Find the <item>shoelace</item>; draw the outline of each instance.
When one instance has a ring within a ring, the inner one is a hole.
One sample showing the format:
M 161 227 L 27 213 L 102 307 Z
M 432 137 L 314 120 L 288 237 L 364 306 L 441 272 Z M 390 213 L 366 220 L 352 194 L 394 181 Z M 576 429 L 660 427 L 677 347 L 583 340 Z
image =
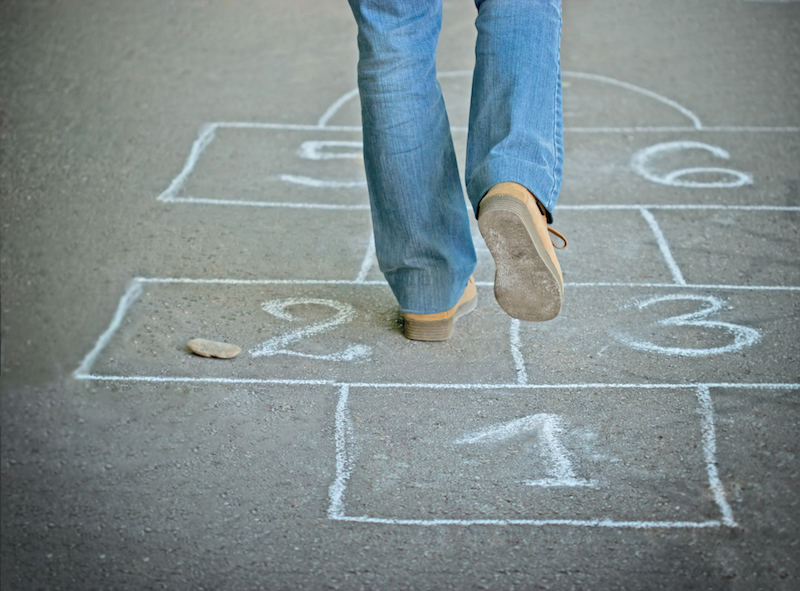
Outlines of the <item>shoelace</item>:
M 553 243 L 554 248 L 561 250 L 565 249 L 568 245 L 568 241 L 564 235 L 558 231 L 548 226 L 548 231 L 552 234 L 556 236 L 563 241 L 563 246 L 558 245 L 551 239 L 552 245 Z
M 548 226 L 548 231 L 552 234 L 556 236 L 563 241 L 563 246 L 557 245 L 551 238 L 551 242 L 556 249 L 563 250 L 568 246 L 568 242 L 566 238 L 563 234 L 556 230 Z M 539 200 L 534 197 L 536 205 L 543 216 L 547 217 L 547 212 L 544 206 Z

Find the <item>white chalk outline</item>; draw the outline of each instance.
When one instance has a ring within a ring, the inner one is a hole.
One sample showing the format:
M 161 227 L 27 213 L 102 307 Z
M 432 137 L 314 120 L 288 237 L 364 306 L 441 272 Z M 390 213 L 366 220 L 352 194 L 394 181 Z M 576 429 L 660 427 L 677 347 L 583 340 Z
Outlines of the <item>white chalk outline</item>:
M 338 382 L 331 380 L 287 379 L 209 378 L 152 376 L 123 376 L 95 375 L 89 373 L 98 355 L 109 342 L 123 321 L 128 310 L 141 294 L 143 283 L 235 284 L 332 284 L 385 286 L 384 282 L 366 282 L 327 280 L 296 281 L 290 280 L 253 280 L 166 278 L 137 278 L 131 281 L 120 301 L 110 324 L 72 375 L 78 380 L 115 381 L 124 382 L 249 384 L 338 386 L 340 390 L 340 403 L 337 407 L 337 475 L 330 489 L 332 503 L 329 518 L 336 520 L 381 524 L 427 526 L 456 525 L 462 526 L 483 525 L 526 525 L 533 526 L 556 525 L 641 529 L 654 528 L 704 528 L 736 525 L 730 507 L 727 503 L 716 465 L 716 447 L 713 409 L 710 396 L 710 389 L 725 388 L 770 390 L 800 390 L 800 383 L 744 383 L 722 382 L 696 383 L 588 383 L 538 384 L 518 383 L 508 384 L 486 383 L 380 383 Z M 409 520 L 346 516 L 344 512 L 344 495 L 354 459 L 355 447 L 347 448 L 347 396 L 351 388 L 394 389 L 531 390 L 556 389 L 693 389 L 697 392 L 702 422 L 703 446 L 710 486 L 716 502 L 722 513 L 722 519 L 703 522 L 584 520 L 526 520 L 504 519 L 476 520 Z M 680 288 L 695 287 L 663 284 L 664 287 Z M 606 285 L 602 284 L 581 284 L 589 287 Z M 753 286 L 734 286 L 751 290 Z M 795 292 L 800 288 L 788 288 Z
M 361 187 L 366 188 L 367 185 L 366 180 L 348 181 L 341 181 L 330 179 L 321 179 L 299 175 L 282 174 L 279 177 L 282 181 L 294 184 L 316 188 L 356 188 Z
M 335 420 L 336 427 L 335 431 L 336 461 L 337 470 L 336 477 L 329 488 L 329 496 L 330 502 L 328 512 L 329 518 L 335 519 L 344 517 L 344 495 L 349 477 L 355 467 L 356 450 L 353 433 L 353 425 L 350 419 L 349 410 L 347 405 L 350 387 L 344 383 L 340 388 L 339 398 L 336 409 Z
M 716 441 L 713 404 L 710 393 L 711 388 L 722 388 L 729 387 L 746 388 L 752 385 L 714 384 L 653 385 L 615 384 L 531 385 L 515 385 L 516 388 L 539 389 L 641 388 L 646 389 L 680 388 L 694 390 L 697 399 L 704 460 L 710 490 L 721 515 L 721 519 L 696 522 L 690 521 L 617 521 L 609 519 L 585 520 L 554 519 L 542 520 L 510 519 L 433 519 L 425 520 L 382 518 L 346 515 L 345 499 L 347 484 L 354 468 L 355 444 L 352 424 L 349 420 L 348 407 L 350 389 L 357 388 L 395 387 L 400 388 L 425 388 L 422 384 L 395 384 L 356 384 L 350 383 L 341 385 L 339 401 L 337 405 L 335 434 L 336 448 L 336 476 L 330 490 L 329 518 L 333 520 L 391 525 L 434 526 L 452 525 L 463 526 L 488 525 L 493 526 L 521 525 L 534 526 L 556 525 L 638 529 L 653 529 L 737 527 L 732 510 L 727 500 L 724 487 L 719 477 L 716 456 Z M 800 384 L 756 384 L 756 388 L 800 390 Z M 436 389 L 466 389 L 467 385 L 439 384 Z
M 319 119 L 317 126 L 319 128 L 326 128 L 329 120 L 340 110 L 342 106 L 359 95 L 358 88 L 354 88 L 346 93 L 334 102 Z
M 365 281 L 373 264 L 374 244 L 372 238 L 356 280 L 247 280 L 225 279 L 159 278 L 136 277 L 130 282 L 109 325 L 73 373 L 75 379 L 100 381 L 299 385 L 337 385 L 340 389 L 340 404 L 337 408 L 337 431 L 343 425 L 344 438 L 337 440 L 337 467 L 344 466 L 331 487 L 331 518 L 358 522 L 421 525 L 559 525 L 636 528 L 665 527 L 703 528 L 736 525 L 716 469 L 716 449 L 710 388 L 782 389 L 799 390 L 800 384 L 782 383 L 631 384 L 528 384 L 524 361 L 520 364 L 514 352 L 519 353 L 519 341 L 515 346 L 514 335 L 519 336 L 519 325 L 509 327 L 517 376 L 516 384 L 465 384 L 345 383 L 328 380 L 291 379 L 207 378 L 152 376 L 103 376 L 90 373 L 98 356 L 111 340 L 123 321 L 129 309 L 141 294 L 143 283 L 162 283 L 265 285 L 355 285 L 386 286 L 384 281 Z M 652 522 L 642 521 L 616 522 L 608 520 L 396 520 L 344 516 L 343 501 L 347 481 L 354 459 L 354 446 L 347 450 L 346 441 L 348 431 L 347 398 L 351 387 L 370 388 L 480 389 L 692 388 L 697 390 L 703 424 L 704 452 L 712 490 L 723 515 L 722 521 L 694 522 Z M 212 122 L 202 127 L 181 171 L 158 198 L 161 202 L 353 211 L 369 210 L 369 204 L 284 203 L 178 196 L 203 153 L 213 140 L 218 129 L 249 129 L 342 132 L 361 132 L 361 126 L 329 126 L 329 122 L 342 106 L 359 94 L 354 88 L 332 104 L 315 125 L 256 122 Z M 566 133 L 685 133 L 689 132 L 770 133 L 800 133 L 800 126 L 704 126 L 695 114 L 671 99 L 632 84 L 599 75 L 566 71 L 563 76 L 587 79 L 614 85 L 651 98 L 678 111 L 692 122 L 690 126 L 566 127 Z M 800 207 L 773 206 L 620 204 L 610 205 L 560 205 L 561 210 L 591 211 L 596 210 L 640 210 L 658 239 L 660 230 L 649 210 L 699 210 L 800 211 Z M 686 285 L 676 265 L 675 284 L 658 283 L 587 282 L 566 284 L 571 287 L 666 288 L 737 290 L 797 291 L 800 287 L 786 286 Z M 470 76 L 472 72 L 442 72 L 441 77 Z M 453 132 L 464 132 L 467 128 L 453 127 Z M 491 286 L 490 282 L 478 282 L 479 286 Z
M 609 77 L 595 74 L 569 71 L 563 71 L 561 77 L 570 78 L 574 78 L 595 81 L 619 87 L 650 98 L 662 103 L 676 110 L 689 119 L 692 123 L 694 129 L 699 130 L 704 129 L 700 120 L 692 111 L 676 102 L 650 90 L 622 81 Z
M 368 281 L 364 279 L 369 270 L 369 265 L 364 262 L 356 280 L 280 279 L 238 279 L 226 278 L 136 277 L 130 281 L 118 304 L 116 311 L 108 327 L 101 335 L 73 373 L 74 379 L 113 379 L 126 380 L 137 379 L 145 381 L 200 381 L 219 382 L 217 378 L 164 378 L 152 376 L 101 376 L 90 373 L 94 364 L 101 351 L 108 345 L 122 322 L 129 309 L 135 302 L 141 293 L 143 284 L 243 285 L 326 285 L 388 287 L 385 281 Z M 737 291 L 800 291 L 800 286 L 756 286 L 738 285 L 614 282 L 567 282 L 565 287 L 576 288 L 611 288 L 632 289 L 649 288 L 689 290 Z M 517 355 L 521 342 L 514 344 L 514 326 L 512 321 L 510 332 L 511 349 L 518 381 L 517 386 L 526 386 L 527 375 L 523 359 L 520 366 Z M 493 283 L 477 281 L 476 287 L 493 287 Z M 259 380 L 246 380 L 241 383 L 263 383 Z M 324 380 L 320 383 L 330 383 Z
M 187 196 L 182 198 L 178 194 L 183 188 L 202 154 L 214 139 L 217 129 L 253 129 L 306 131 L 361 132 L 361 126 L 333 126 L 328 124 L 344 105 L 358 96 L 358 88 L 345 93 L 330 105 L 315 125 L 262 122 L 224 121 L 207 123 L 201 127 L 199 134 L 192 147 L 182 170 L 158 197 L 158 201 L 169 203 L 271 207 L 291 207 L 312 208 L 316 204 L 272 203 L 250 200 L 229 200 Z M 583 133 L 675 133 L 698 132 L 771 133 L 800 133 L 800 126 L 704 126 L 697 115 L 679 103 L 651 90 L 606 76 L 584 72 L 562 71 L 562 77 L 588 80 L 619 87 L 659 102 L 677 111 L 691 121 L 691 126 L 649 126 L 599 127 L 565 127 L 564 132 Z M 334 186 L 320 183 L 333 182 L 340 188 L 352 188 L 366 186 L 363 182 L 327 181 L 292 175 L 282 175 L 283 180 L 311 186 Z M 472 70 L 448 71 L 438 73 L 438 78 L 447 78 L 472 76 Z M 320 209 L 368 209 L 368 205 L 332 207 L 328 204 L 318 204 Z M 466 132 L 468 128 L 452 126 L 452 132 Z
M 214 139 L 218 129 L 255 129 L 301 131 L 342 132 L 360 133 L 362 128 L 354 126 L 329 126 L 321 127 L 313 125 L 269 123 L 229 122 L 214 122 L 203 125 L 198 136 L 194 142 L 183 168 L 156 200 L 166 203 L 204 204 L 211 205 L 238 205 L 264 207 L 312 207 L 318 205 L 320 209 L 331 209 L 330 204 L 299 204 L 236 199 L 236 200 L 219 199 L 178 195 L 185 185 L 198 162 L 201 155 Z M 564 132 L 596 134 L 646 133 L 726 132 L 735 133 L 800 133 L 800 126 L 773 127 L 737 126 L 715 127 L 600 127 L 596 128 L 582 127 L 573 128 L 565 127 Z M 368 209 L 368 205 L 334 207 L 336 209 Z M 467 132 L 466 128 L 451 127 L 452 132 Z M 351 185 L 342 185 L 349 187 L 366 186 L 355 182 Z
M 354 283 L 359 284 L 363 284 L 366 282 L 366 278 L 374 265 L 376 249 L 373 231 L 370 230 L 369 236 L 369 240 L 366 251 Z
M 371 255 L 369 247 L 356 280 L 292 279 L 244 279 L 222 278 L 152 277 L 136 277 L 130 281 L 118 304 L 116 311 L 109 325 L 72 374 L 77 379 L 99 379 L 99 376 L 89 376 L 97 357 L 113 337 L 129 309 L 140 295 L 144 284 L 185 284 L 208 285 L 330 285 L 387 287 L 386 281 L 367 281 L 365 278 L 371 267 Z M 693 284 L 633 282 L 566 282 L 566 286 L 572 288 L 669 288 L 686 290 L 741 291 L 800 291 L 800 286 L 761 286 L 714 284 Z M 527 373 L 523 362 L 520 366 L 517 355 L 519 351 L 519 324 L 515 329 L 513 320 L 510 327 L 511 348 L 519 385 L 527 383 Z M 493 282 L 477 281 L 476 287 L 493 287 Z M 127 379 L 123 375 L 116 378 Z
M 179 197 L 178 193 L 182 190 L 202 154 L 215 138 L 217 129 L 253 129 L 307 131 L 361 132 L 361 127 L 345 126 L 326 126 L 322 127 L 315 125 L 266 123 L 250 122 L 213 122 L 202 125 L 198 138 L 194 141 L 188 157 L 181 172 L 174 178 L 166 190 L 159 195 L 156 200 L 167 203 L 184 203 L 248 205 L 252 206 L 263 203 L 259 201 L 212 199 L 198 197 Z
M 715 500 L 722 513 L 722 523 L 730 527 L 736 527 L 737 523 L 734 519 L 732 510 L 727 501 L 723 485 L 719 477 L 716 456 L 716 440 L 713 404 L 709 388 L 705 386 L 698 386 L 696 393 L 700 407 L 698 411 L 702 418 L 702 430 L 703 448 L 709 482 Z
M 573 71 L 561 71 L 562 78 L 572 78 L 588 80 L 619 87 L 624 89 L 647 97 L 663 104 L 677 111 L 690 120 L 693 126 L 689 129 L 701 130 L 703 126 L 698 116 L 687 108 L 674 101 L 655 92 L 633 84 L 602 75 Z M 335 101 L 319 121 L 318 126 L 325 127 L 330 119 L 350 100 L 358 96 L 358 88 L 350 91 Z M 471 77 L 474 73 L 470 70 L 442 71 L 436 75 L 439 78 Z
M 514 363 L 517 383 L 523 385 L 528 383 L 528 377 L 524 357 L 521 351 L 522 345 L 520 331 L 520 319 L 512 318 L 510 322 L 510 344 L 511 352 Z
M 363 159 L 363 143 L 359 141 L 343 140 L 308 140 L 303 142 L 297 152 L 298 157 L 310 160 L 351 159 Z M 324 147 L 357 148 L 358 152 L 328 151 L 323 151 Z
M 126 290 L 119 302 L 116 310 L 111 322 L 107 328 L 100 336 L 92 349 L 89 351 L 73 374 L 76 379 L 79 379 L 90 371 L 100 353 L 108 344 L 111 340 L 121 324 L 128 310 L 142 293 L 142 281 L 138 278 L 134 278 L 128 285 Z

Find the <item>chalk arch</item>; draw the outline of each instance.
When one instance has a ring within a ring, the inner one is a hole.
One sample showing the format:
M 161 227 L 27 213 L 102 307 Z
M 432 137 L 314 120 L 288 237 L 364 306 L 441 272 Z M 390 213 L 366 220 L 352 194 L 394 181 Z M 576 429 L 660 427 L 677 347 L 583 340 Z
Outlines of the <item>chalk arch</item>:
M 596 74 L 573 71 L 562 71 L 562 79 L 571 79 L 584 80 L 617 87 L 648 98 L 664 105 L 679 113 L 691 122 L 692 128 L 699 130 L 703 128 L 703 124 L 697 115 L 688 108 L 669 98 L 650 90 L 627 82 L 610 77 Z M 331 104 L 319 119 L 317 125 L 321 128 L 327 127 L 334 116 L 348 103 L 358 96 L 358 89 L 356 88 L 347 92 Z M 472 76 L 472 70 L 440 71 L 437 76 L 440 79 L 464 77 Z

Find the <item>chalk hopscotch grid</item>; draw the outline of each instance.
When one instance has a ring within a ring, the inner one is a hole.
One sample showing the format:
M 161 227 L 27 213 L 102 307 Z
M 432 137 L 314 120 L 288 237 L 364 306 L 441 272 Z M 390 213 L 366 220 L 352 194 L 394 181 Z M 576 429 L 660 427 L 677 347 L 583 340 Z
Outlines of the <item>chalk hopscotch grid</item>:
M 100 352 L 110 341 L 130 308 L 142 292 L 142 285 L 148 283 L 186 283 L 181 281 L 136 278 L 130 285 L 120 302 L 110 325 L 73 374 L 76 379 L 83 380 L 169 383 L 170 382 L 193 383 L 300 385 L 332 385 L 341 388 L 335 416 L 336 476 L 329 490 L 330 503 L 329 516 L 332 520 L 394 525 L 431 526 L 455 525 L 460 526 L 501 526 L 514 525 L 537 526 L 555 525 L 584 527 L 648 529 L 655 528 L 696 528 L 736 527 L 736 522 L 725 496 L 724 488 L 719 478 L 716 461 L 716 444 L 713 407 L 710 395 L 711 388 L 734 388 L 780 390 L 800 390 L 800 384 L 778 383 L 637 384 L 589 383 L 563 384 L 529 384 L 520 350 L 519 321 L 511 321 L 510 337 L 518 381 L 514 384 L 392 383 L 344 383 L 327 380 L 277 379 L 198 378 L 153 376 L 107 376 L 90 374 L 91 368 Z M 722 519 L 699 522 L 666 521 L 564 520 L 535 520 L 501 519 L 471 520 L 436 519 L 432 520 L 409 520 L 345 515 L 344 504 L 347 482 L 354 466 L 355 451 L 347 404 L 350 388 L 476 389 L 536 390 L 547 389 L 693 389 L 698 399 L 706 471 L 711 491 L 722 515 Z M 263 284 L 271 282 L 219 280 L 223 283 Z M 357 280 L 350 282 L 334 282 L 340 284 L 365 285 Z M 219 283 L 215 281 L 194 280 L 190 283 Z M 383 282 L 368 282 L 375 285 Z
M 192 147 L 182 170 L 158 197 L 158 201 L 169 203 L 299 209 L 354 211 L 369 211 L 369 203 L 342 204 L 319 202 L 292 202 L 210 198 L 193 196 L 179 196 L 198 163 L 202 154 L 214 140 L 218 129 L 250 129 L 333 132 L 361 132 L 360 127 L 344 126 L 332 126 L 320 127 L 312 125 L 293 124 L 231 122 L 216 122 L 204 125 Z M 777 127 L 773 128 L 743 127 L 636 127 L 572 128 L 566 127 L 564 132 L 608 134 L 668 132 L 672 133 L 689 132 L 776 133 L 800 133 L 800 127 Z M 366 187 L 366 181 L 319 181 L 283 175 L 284 180 L 315 187 Z M 643 205 L 577 205 L 559 205 L 559 209 L 595 209 L 636 209 Z M 647 205 L 648 208 L 685 209 L 715 209 L 715 206 L 695 206 Z M 768 206 L 738 206 L 744 210 L 758 208 L 763 210 L 794 211 L 798 207 Z M 453 132 L 467 132 L 464 128 L 452 127 Z
M 357 132 L 361 129 L 356 126 L 332 126 L 328 123 L 346 103 L 358 96 L 358 89 L 353 89 L 343 95 L 330 106 L 315 125 L 236 122 L 218 122 L 205 125 L 194 143 L 183 170 L 157 199 L 163 202 L 173 202 L 222 205 L 238 205 L 303 209 L 365 211 L 369 209 L 369 204 L 356 204 L 352 205 L 317 203 L 295 203 L 177 197 L 203 152 L 214 139 L 216 130 L 222 128 L 344 131 Z M 659 131 L 691 131 L 762 132 L 791 133 L 800 131 L 800 127 L 717 126 L 713 127 L 704 126 L 698 116 L 686 107 L 664 96 L 644 88 L 620 80 L 594 74 L 567 71 L 563 73 L 563 77 L 589 80 L 622 88 L 657 101 L 679 112 L 691 122 L 692 126 L 662 127 L 621 127 L 567 128 L 567 131 L 595 133 L 646 132 Z M 756 206 L 668 204 L 659 205 L 587 204 L 559 206 L 561 211 L 610 211 L 635 210 L 639 212 L 650 228 L 659 249 L 676 285 L 688 287 L 652 210 L 722 210 L 745 211 L 778 211 L 795 212 L 800 211 L 800 207 L 760 205 Z M 370 237 L 368 247 L 356 280 L 357 284 L 370 285 L 366 278 L 374 263 L 374 238 Z M 440 72 L 439 78 L 465 77 L 472 74 L 468 71 Z M 687 143 L 710 150 L 723 158 L 729 157 L 724 150 L 691 142 Z M 760 286 L 753 289 L 786 289 L 782 287 Z M 581 283 L 576 285 L 583 287 L 600 284 Z M 512 350 L 517 358 L 513 337 Z M 467 131 L 461 128 L 453 128 L 454 131 Z M 721 287 L 704 285 L 707 289 Z M 643 168 L 644 160 L 636 166 Z M 524 376 L 524 369 L 517 373 Z M 604 286 L 614 286 L 612 282 Z M 675 145 L 687 142 L 674 142 Z
M 140 295 L 144 284 L 301 285 L 343 285 L 386 286 L 385 281 L 370 281 L 366 279 L 374 264 L 375 246 L 372 236 L 355 280 L 259 280 L 134 277 L 121 299 L 111 322 L 73 374 L 75 379 L 105 381 L 299 385 L 337 385 L 341 390 L 336 412 L 336 453 L 337 476 L 330 488 L 330 518 L 335 520 L 402 525 L 527 525 L 532 526 L 555 525 L 626 528 L 710 528 L 736 525 L 717 472 L 713 409 L 710 394 L 711 388 L 744 388 L 748 389 L 799 390 L 800 384 L 779 383 L 589 384 L 529 384 L 521 349 L 519 320 L 510 320 L 509 335 L 517 382 L 512 384 L 392 383 L 344 383 L 327 380 L 281 379 L 195 378 L 188 377 L 95 375 L 90 372 L 100 352 L 109 344 L 128 311 Z M 667 522 L 592 520 L 403 520 L 347 516 L 344 512 L 344 496 L 349 475 L 353 468 L 352 431 L 347 409 L 350 388 L 395 388 L 399 387 L 433 389 L 490 389 L 687 388 L 696 390 L 702 422 L 702 438 L 709 484 L 722 515 L 722 519 L 703 522 Z M 161 202 L 221 205 L 235 205 L 325 210 L 369 210 L 369 204 L 346 205 L 318 203 L 288 203 L 178 197 L 205 149 L 213 142 L 217 129 L 253 129 L 340 132 L 361 132 L 360 126 L 328 126 L 329 121 L 344 105 L 358 95 L 355 88 L 342 96 L 327 109 L 316 125 L 238 122 L 218 122 L 206 124 L 193 144 L 183 169 L 158 198 Z M 578 288 L 607 287 L 638 287 L 724 290 L 799 291 L 799 286 L 755 286 L 687 284 L 653 215 L 652 210 L 800 211 L 800 207 L 775 206 L 659 204 L 581 204 L 559 206 L 561 210 L 584 211 L 637 210 L 648 224 L 673 278 L 673 283 L 584 282 L 566 284 Z M 678 111 L 690 120 L 692 126 L 632 127 L 566 127 L 565 132 L 578 133 L 726 132 L 737 133 L 798 133 L 800 127 L 717 126 L 705 127 L 694 113 L 673 101 L 646 89 L 607 77 L 575 72 L 564 72 L 564 76 L 611 84 L 651 98 Z M 443 72 L 440 77 L 467 76 L 472 72 Z M 467 128 L 453 127 L 453 132 L 465 132 Z M 478 282 L 478 286 L 491 286 L 490 282 Z
M 341 204 L 269 202 L 257 201 L 213 199 L 194 197 L 177 197 L 203 152 L 214 139 L 216 130 L 221 128 L 290 130 L 339 131 L 360 132 L 360 126 L 332 126 L 328 123 L 344 105 L 358 96 L 358 89 L 352 89 L 340 97 L 328 108 L 315 125 L 236 122 L 218 122 L 205 125 L 193 145 L 183 170 L 157 199 L 163 202 L 173 202 L 221 205 L 237 205 L 302 209 L 357 211 L 369 210 L 369 204 L 345 205 Z M 774 133 L 791 133 L 800 132 L 800 126 L 771 127 L 745 126 L 704 126 L 697 115 L 679 103 L 650 90 L 606 76 L 580 72 L 564 71 L 562 77 L 588 80 L 618 87 L 649 98 L 665 105 L 680 113 L 691 122 L 691 126 L 655 127 L 620 127 L 566 128 L 566 130 L 587 133 L 607 133 L 668 131 L 681 132 L 688 131 Z M 561 211 L 608 211 L 635 210 L 639 212 L 650 228 L 665 262 L 676 285 L 688 286 L 672 254 L 666 238 L 651 210 L 703 210 L 778 211 L 795 212 L 800 211 L 800 207 L 760 205 L 753 206 L 668 204 L 661 205 L 579 204 L 559 206 Z M 374 263 L 375 244 L 372 235 L 356 280 L 357 284 L 369 284 L 366 278 Z M 689 144 L 709 150 L 726 159 L 729 155 L 722 149 L 692 142 L 673 142 L 673 144 Z M 439 72 L 439 78 L 469 77 L 473 73 L 466 71 Z M 640 161 L 635 167 L 644 169 L 644 154 L 640 154 Z M 750 176 L 733 171 L 739 175 L 752 182 Z M 784 289 L 781 287 L 762 287 L 759 289 Z M 463 128 L 453 127 L 453 131 L 467 131 Z M 512 333 L 512 351 L 516 352 Z M 588 286 L 593 284 L 583 283 L 579 286 Z M 606 286 L 615 285 L 607 282 Z

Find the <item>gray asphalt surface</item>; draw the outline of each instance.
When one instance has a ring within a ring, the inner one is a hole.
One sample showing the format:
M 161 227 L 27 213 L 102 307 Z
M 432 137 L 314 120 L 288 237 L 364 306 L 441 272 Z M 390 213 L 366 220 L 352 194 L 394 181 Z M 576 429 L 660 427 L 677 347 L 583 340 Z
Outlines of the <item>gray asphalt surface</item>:
M 800 259 L 800 3 L 738 0 L 573 0 L 564 7 L 565 181 L 554 225 L 571 240 L 560 259 L 567 285 L 565 307 L 558 319 L 544 324 L 513 323 L 493 301 L 493 264 L 477 233 L 479 306 L 444 344 L 414 343 L 402 337 L 397 307 L 371 255 L 369 215 L 359 147 L 355 28 L 346 2 L 5 0 L 0 5 L 1 409 L 1 589 L 796 589 L 800 583 L 799 349 Z M 448 1 L 437 60 L 462 163 L 474 40 L 474 5 Z M 201 359 L 184 347 L 194 336 L 231 342 L 244 348 L 234 360 Z

